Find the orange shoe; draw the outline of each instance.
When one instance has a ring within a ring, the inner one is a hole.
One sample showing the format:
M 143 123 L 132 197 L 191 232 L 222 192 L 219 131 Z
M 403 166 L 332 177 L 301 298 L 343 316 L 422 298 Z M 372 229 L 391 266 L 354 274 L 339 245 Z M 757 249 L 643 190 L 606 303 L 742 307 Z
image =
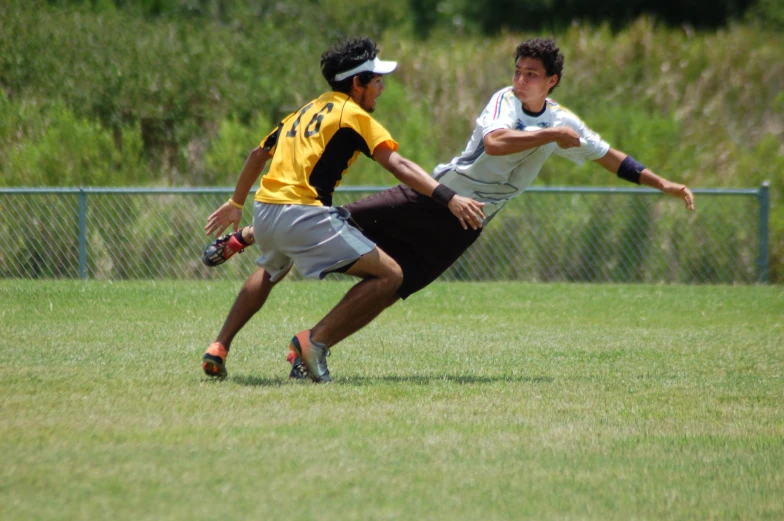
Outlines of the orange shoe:
M 206 375 L 211 377 L 224 378 L 227 376 L 227 371 L 225 367 L 225 362 L 228 352 L 224 346 L 219 342 L 215 340 L 208 348 L 203 357 L 203 369 Z
M 317 383 L 328 383 L 332 382 L 326 360 L 331 352 L 326 346 L 321 346 L 314 344 L 311 340 L 311 330 L 306 330 L 298 333 L 292 338 L 289 348 L 301 359 L 307 370 L 307 374 L 311 380 Z

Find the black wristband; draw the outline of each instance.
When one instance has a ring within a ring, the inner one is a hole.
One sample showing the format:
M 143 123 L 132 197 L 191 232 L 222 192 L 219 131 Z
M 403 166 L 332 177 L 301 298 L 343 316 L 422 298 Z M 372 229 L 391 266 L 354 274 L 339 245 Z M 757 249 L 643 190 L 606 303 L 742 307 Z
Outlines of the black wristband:
M 630 155 L 628 155 L 622 162 L 617 173 L 618 177 L 620 178 L 636 184 L 640 184 L 640 177 L 641 173 L 646 167 L 640 163 Z
M 454 191 L 442 184 L 439 184 L 432 193 L 431 197 L 433 201 L 445 207 L 448 206 L 449 201 L 457 194 Z

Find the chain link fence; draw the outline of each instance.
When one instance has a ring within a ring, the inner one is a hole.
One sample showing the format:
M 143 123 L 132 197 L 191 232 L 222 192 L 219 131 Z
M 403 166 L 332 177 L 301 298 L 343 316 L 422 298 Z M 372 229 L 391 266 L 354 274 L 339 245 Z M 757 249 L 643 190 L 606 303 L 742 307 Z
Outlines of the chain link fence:
M 448 281 L 488 281 L 511 280 L 538 281 L 750 284 L 767 281 L 768 186 L 757 189 L 731 190 L 695 190 L 698 211 L 687 212 L 680 201 L 648 189 L 561 188 L 533 187 L 509 204 L 488 225 L 480 238 L 441 278 Z M 255 246 L 218 268 L 207 268 L 201 264 L 201 253 L 210 239 L 202 231 L 208 215 L 231 195 L 232 189 L 0 189 L 0 277 L 36 279 L 84 278 L 106 280 L 147 279 L 244 279 L 254 267 Z M 345 204 L 383 188 L 345 187 L 335 193 L 335 204 Z M 251 204 L 246 204 L 244 223 L 252 221 Z M 302 278 L 294 269 L 289 278 Z

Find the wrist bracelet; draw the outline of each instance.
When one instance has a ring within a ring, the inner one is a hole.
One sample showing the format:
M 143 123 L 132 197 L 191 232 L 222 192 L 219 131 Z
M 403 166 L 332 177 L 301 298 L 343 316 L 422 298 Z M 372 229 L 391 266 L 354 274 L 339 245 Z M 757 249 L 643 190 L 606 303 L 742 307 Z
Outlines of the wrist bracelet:
M 245 208 L 243 207 L 245 206 L 241 205 L 233 200 L 232 198 L 229 198 L 228 202 L 233 206 L 236 208 L 241 209 Z

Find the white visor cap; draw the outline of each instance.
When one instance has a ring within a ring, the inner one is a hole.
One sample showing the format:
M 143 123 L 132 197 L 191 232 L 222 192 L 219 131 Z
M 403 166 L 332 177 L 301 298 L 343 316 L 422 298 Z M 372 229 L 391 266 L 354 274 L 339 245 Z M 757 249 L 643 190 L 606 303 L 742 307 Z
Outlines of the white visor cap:
M 397 66 L 397 62 L 393 61 L 383 61 L 377 58 L 367 61 L 354 68 L 344 72 L 339 73 L 335 75 L 335 81 L 341 81 L 347 78 L 362 72 L 372 72 L 378 74 L 388 74 L 394 71 Z

